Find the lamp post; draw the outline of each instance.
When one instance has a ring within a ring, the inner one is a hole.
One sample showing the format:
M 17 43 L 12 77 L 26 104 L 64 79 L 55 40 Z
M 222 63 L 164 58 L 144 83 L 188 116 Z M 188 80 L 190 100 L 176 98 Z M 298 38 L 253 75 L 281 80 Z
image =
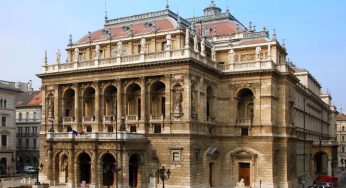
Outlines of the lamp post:
M 50 128 L 49 132 L 54 132 L 54 117 L 52 116 L 49 120 L 51 123 L 51 130 Z
M 121 123 L 119 131 L 126 131 L 125 121 L 125 117 L 123 115 L 121 118 Z
M 39 181 L 39 171 L 41 171 L 44 165 L 41 163 L 43 162 L 39 163 L 38 163 L 36 167 L 36 175 L 37 181 L 36 179 L 35 185 L 41 185 L 41 183 Z
M 171 174 L 170 169 L 165 169 L 165 168 L 163 165 L 161 169 L 159 169 L 159 176 L 163 183 L 163 184 L 162 188 L 165 188 L 165 183 L 164 185 L 165 180 L 168 180 L 170 175 Z

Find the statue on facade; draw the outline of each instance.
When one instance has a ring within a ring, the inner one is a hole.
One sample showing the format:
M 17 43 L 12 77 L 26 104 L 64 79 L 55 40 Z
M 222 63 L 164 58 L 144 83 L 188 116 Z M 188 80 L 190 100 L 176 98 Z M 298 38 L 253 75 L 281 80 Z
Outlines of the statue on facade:
M 190 33 L 189 28 L 186 28 L 185 39 L 185 48 L 189 48 L 190 46 Z
M 205 54 L 205 38 L 202 38 L 201 43 L 201 55 L 204 56 L 205 56 L 206 52 Z
M 58 51 L 56 53 L 56 63 L 59 64 L 60 64 L 61 58 L 61 53 L 59 48 Z
M 235 53 L 233 48 L 231 48 L 228 53 L 229 55 L 229 63 L 231 64 L 235 63 Z
M 68 160 L 64 159 L 61 165 L 61 171 L 65 171 L 67 167 L 68 166 L 67 161 Z
M 260 60 L 261 52 L 261 48 L 258 44 L 255 50 L 255 58 L 256 60 Z
M 176 90 L 174 94 L 174 103 L 175 107 L 174 114 L 178 115 L 180 117 L 182 113 L 182 105 L 181 105 L 183 98 L 181 90 Z
M 199 52 L 198 45 L 198 39 L 196 33 L 194 36 L 194 51 L 198 53 Z
M 238 183 L 237 181 L 235 188 L 245 188 L 244 180 L 242 177 L 241 179 Z
M 97 44 L 95 48 L 95 59 L 99 59 L 100 57 L 100 45 Z
M 120 40 L 117 44 L 118 55 L 121 56 L 122 55 L 123 45 L 121 41 Z
M 213 61 L 216 61 L 216 54 L 215 45 L 213 45 L 211 51 L 211 57 Z
M 167 34 L 166 39 L 167 41 L 167 45 L 166 50 L 171 50 L 172 45 L 171 41 L 172 37 L 171 34 Z
M 54 117 L 54 98 L 52 97 L 51 96 L 48 100 L 48 105 L 49 113 L 50 117 Z
M 145 53 L 146 43 L 146 42 L 145 38 L 142 37 L 140 41 L 140 53 Z
M 74 50 L 74 60 L 75 62 L 79 61 L 79 50 L 80 49 L 76 48 Z

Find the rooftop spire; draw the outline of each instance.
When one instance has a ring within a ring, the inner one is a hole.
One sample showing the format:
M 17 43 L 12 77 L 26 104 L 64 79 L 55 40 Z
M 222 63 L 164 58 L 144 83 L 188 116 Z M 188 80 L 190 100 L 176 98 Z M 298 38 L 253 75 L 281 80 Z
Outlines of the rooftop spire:
M 44 61 L 43 66 L 47 66 L 48 64 L 47 54 L 47 50 L 45 50 L 44 59 Z
M 73 44 L 72 39 L 72 35 L 70 33 L 69 37 L 69 41 L 68 45 L 72 45 Z
M 169 9 L 169 4 L 168 0 L 166 0 L 166 7 L 165 5 L 166 9 Z
M 107 5 L 105 0 L 105 17 L 104 18 L 106 22 L 108 20 L 107 11 Z

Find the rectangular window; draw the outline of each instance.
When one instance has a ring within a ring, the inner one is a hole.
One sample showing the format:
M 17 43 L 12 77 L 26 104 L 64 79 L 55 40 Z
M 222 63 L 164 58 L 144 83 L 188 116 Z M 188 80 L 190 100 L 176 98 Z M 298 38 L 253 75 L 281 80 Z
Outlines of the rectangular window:
M 6 117 L 4 115 L 2 118 L 2 127 L 6 127 Z
M 72 132 L 72 129 L 69 125 L 66 129 L 67 132 Z
M 37 127 L 32 127 L 32 130 L 33 134 L 37 134 Z
M 108 126 L 107 128 L 107 132 L 113 132 L 113 126 Z
M 18 139 L 18 147 L 21 148 L 22 146 L 22 139 Z
M 176 150 L 171 150 L 171 158 L 172 162 L 180 162 L 181 160 L 181 150 L 180 150 L 174 149 Z
M 27 136 L 30 132 L 30 127 L 25 127 L 25 133 Z
M 167 42 L 162 42 L 161 45 L 161 51 L 164 51 L 167 47 Z
M 241 136 L 248 136 L 248 128 L 241 128 Z
M 7 146 L 7 135 L 1 135 L 1 145 L 3 146 Z
M 344 140 L 344 136 L 342 136 L 342 142 L 344 142 L 345 138 Z
M 29 139 L 26 139 L 26 148 L 29 148 Z
M 131 125 L 130 128 L 130 132 L 134 133 L 138 131 L 135 129 L 137 129 L 136 125 Z
M 36 149 L 36 139 L 33 139 L 33 149 Z
M 154 133 L 161 133 L 161 124 L 155 124 L 154 127 Z

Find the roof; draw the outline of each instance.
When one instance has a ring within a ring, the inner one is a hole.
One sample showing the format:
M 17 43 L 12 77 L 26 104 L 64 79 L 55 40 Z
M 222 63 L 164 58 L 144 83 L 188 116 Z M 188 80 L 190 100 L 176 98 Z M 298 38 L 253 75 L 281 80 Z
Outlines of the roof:
M 344 114 L 340 113 L 336 115 L 336 120 L 346 120 L 346 115 Z
M 43 92 L 41 91 L 27 91 L 29 92 L 24 92 L 18 95 L 16 99 L 16 107 L 25 107 L 36 106 L 40 106 L 42 102 L 42 96 Z

